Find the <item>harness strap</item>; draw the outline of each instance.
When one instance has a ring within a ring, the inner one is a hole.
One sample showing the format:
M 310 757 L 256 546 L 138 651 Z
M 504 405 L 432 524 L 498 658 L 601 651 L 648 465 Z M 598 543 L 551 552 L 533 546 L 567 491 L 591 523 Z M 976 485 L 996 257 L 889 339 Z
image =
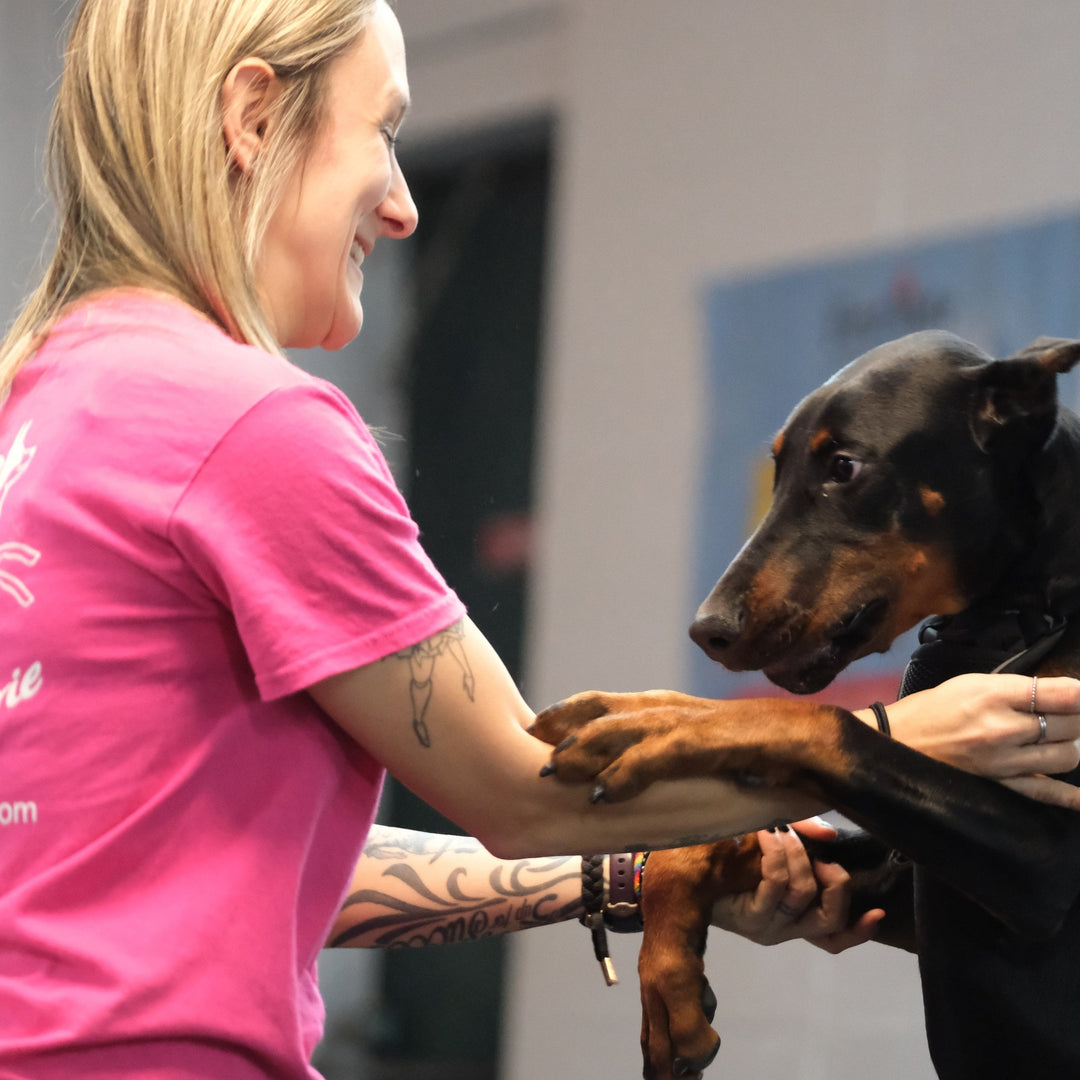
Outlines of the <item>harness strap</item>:
M 1061 639 L 1071 618 L 1080 612 L 1080 590 L 1071 590 L 1046 610 L 1026 609 L 996 610 L 986 606 L 972 608 L 953 616 L 935 617 L 924 623 L 919 632 L 919 646 L 913 653 L 902 678 L 898 697 L 935 686 L 953 676 L 971 672 L 1032 674 Z

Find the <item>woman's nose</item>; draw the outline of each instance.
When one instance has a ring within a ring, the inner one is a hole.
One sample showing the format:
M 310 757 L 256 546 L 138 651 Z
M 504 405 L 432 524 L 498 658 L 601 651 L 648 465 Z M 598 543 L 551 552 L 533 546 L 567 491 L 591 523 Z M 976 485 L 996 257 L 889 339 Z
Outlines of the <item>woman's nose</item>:
M 399 166 L 395 164 L 395 174 L 389 191 L 381 209 L 381 215 L 386 233 L 390 238 L 403 239 L 414 233 L 418 223 L 418 210 L 413 200 L 406 180 Z

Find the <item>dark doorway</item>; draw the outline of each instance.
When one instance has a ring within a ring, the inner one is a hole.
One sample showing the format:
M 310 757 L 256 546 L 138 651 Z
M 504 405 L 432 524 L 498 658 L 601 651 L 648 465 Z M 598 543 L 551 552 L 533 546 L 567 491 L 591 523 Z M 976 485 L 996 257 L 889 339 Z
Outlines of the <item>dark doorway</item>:
M 411 241 L 411 277 L 415 316 L 407 354 L 409 465 L 402 482 L 428 552 L 517 680 L 521 677 L 525 606 L 527 601 L 535 405 L 542 322 L 545 243 L 550 182 L 551 128 L 546 121 L 510 132 L 502 131 L 454 148 L 431 148 L 403 164 L 420 211 L 421 226 Z M 382 959 L 381 1077 L 407 1075 L 412 1080 L 494 1080 L 498 1071 L 504 943 L 494 938 L 481 942 L 388 952 Z M 400 785 L 390 785 L 383 821 L 402 827 L 428 831 L 459 831 Z

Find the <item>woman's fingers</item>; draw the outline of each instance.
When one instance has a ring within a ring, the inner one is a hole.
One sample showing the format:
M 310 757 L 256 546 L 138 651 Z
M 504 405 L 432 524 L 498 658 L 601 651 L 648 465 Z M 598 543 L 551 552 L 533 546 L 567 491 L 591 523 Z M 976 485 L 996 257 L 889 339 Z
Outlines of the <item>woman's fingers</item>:
M 761 944 L 773 944 L 798 938 L 816 940 L 836 937 L 826 947 L 838 952 L 871 937 L 878 917 L 862 917 L 853 927 L 848 927 L 851 886 L 849 874 L 838 864 L 812 862 L 794 828 L 783 826 L 776 830 L 763 830 L 757 835 L 762 856 L 760 883 L 749 892 L 723 898 L 714 906 L 712 924 L 734 932 Z M 822 821 L 798 822 L 800 829 L 821 839 L 830 839 L 836 831 Z
M 1015 754 L 1002 756 L 998 764 L 998 775 L 1016 777 L 1028 774 L 1054 774 L 1070 772 L 1080 764 L 1080 706 L 1077 701 L 1080 684 L 1070 677 L 1021 677 L 1019 690 L 1013 692 L 1013 714 Z M 1034 790 L 1053 791 L 1042 785 L 1035 785 Z M 1053 801 L 1060 801 L 1062 794 L 1059 790 Z
M 1080 731 L 1077 727 L 1080 722 L 1080 680 L 1065 676 L 1047 677 L 1009 676 L 1020 683 L 1014 707 L 1020 712 L 1055 714 L 1072 714 L 1073 733 L 1069 738 L 1080 738 Z
M 810 943 L 832 954 L 836 954 L 854 946 L 865 943 L 873 938 L 879 924 L 886 914 L 883 909 L 877 908 L 865 912 L 851 927 L 820 937 L 809 938 Z
M 836 828 L 820 817 L 813 817 L 791 822 L 791 828 L 800 835 L 814 840 L 827 841 L 835 840 L 838 833 Z
M 1066 782 L 1039 775 L 1019 776 L 1001 780 L 1003 784 L 1028 797 L 1054 805 L 1058 805 L 1068 809 L 1080 811 L 1080 788 Z
M 1047 741 L 1039 744 L 1024 744 L 1016 748 L 1015 753 L 1009 758 L 1003 757 L 1001 775 L 1006 776 L 1016 776 L 1041 773 L 1053 775 L 1070 772 L 1080 764 L 1080 745 L 1075 741 Z
M 821 896 L 816 910 L 807 914 L 816 918 L 817 928 L 821 934 L 832 933 L 840 930 L 847 925 L 849 914 L 851 894 L 849 873 L 839 864 L 833 863 L 815 862 L 813 868 L 821 888 Z
M 784 825 L 777 834 L 784 849 L 787 860 L 787 886 L 776 907 L 776 914 L 782 918 L 793 921 L 799 919 L 818 896 L 818 883 L 810 859 L 797 833 Z
M 1041 677 L 967 674 L 950 679 L 933 689 L 913 695 L 889 706 L 894 735 L 914 748 L 953 765 L 981 775 L 998 778 L 1037 772 L 1065 772 L 1080 763 L 1080 753 L 1075 745 L 1080 736 L 1080 680 L 1068 677 Z M 1045 718 L 1046 732 L 1043 738 L 1040 716 Z
M 780 835 L 770 830 L 761 830 L 758 834 L 759 846 L 762 854 L 761 881 L 747 902 L 748 909 L 757 914 L 770 917 L 787 889 L 789 877 L 787 851 Z

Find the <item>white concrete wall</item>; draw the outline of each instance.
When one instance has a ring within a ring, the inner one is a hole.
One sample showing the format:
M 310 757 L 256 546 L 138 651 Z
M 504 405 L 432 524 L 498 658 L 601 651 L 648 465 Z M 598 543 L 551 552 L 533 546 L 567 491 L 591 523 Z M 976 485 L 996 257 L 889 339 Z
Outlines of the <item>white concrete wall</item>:
M 692 527 L 704 416 L 701 288 L 713 277 L 984 223 L 1021 218 L 1077 203 L 1080 192 L 1080 5 L 1068 0 L 732 0 L 397 0 L 409 47 L 415 108 L 406 137 L 421 140 L 550 109 L 559 115 L 540 469 L 541 528 L 527 690 L 537 705 L 591 685 L 619 689 L 679 683 L 686 657 Z M 708 956 L 725 1044 L 714 1072 L 730 1080 L 851 1080 L 871 1073 L 880 1080 L 928 1078 L 913 962 L 872 945 L 836 959 L 798 943 L 765 950 L 715 936 Z M 582 928 L 569 926 L 520 937 L 507 1004 L 508 1045 L 503 1080 L 600 1079 L 638 1075 L 634 940 L 617 941 L 623 986 L 604 991 Z M 27 162 L 38 146 L 55 53 L 52 35 L 59 8 L 50 0 L 0 0 L 0 249 L 0 302 L 8 313 L 39 244 L 44 221 L 30 216 L 40 200 Z
M 0 0 L 0 325 L 6 327 L 18 302 L 29 291 L 30 275 L 38 263 L 50 218 L 42 172 L 42 157 L 53 83 L 60 70 L 60 32 L 67 4 L 34 0 Z
M 560 3 L 445 4 L 445 0 L 399 0 L 416 102 L 409 138 L 552 105 L 560 116 L 540 465 L 540 537 L 527 690 L 537 705 L 584 687 L 628 688 L 677 684 L 685 667 L 685 627 L 697 598 L 690 595 L 691 537 L 704 415 L 702 285 L 714 277 L 992 222 L 1019 219 L 1080 202 L 1080 4 L 1065 0 L 718 0 L 564 0 Z M 708 957 L 725 1043 L 714 1071 L 728 1080 L 929 1078 L 913 960 L 873 945 L 835 959 L 799 943 L 763 950 L 715 934 Z M 619 941 L 624 986 L 604 990 L 584 930 L 577 926 L 521 936 L 508 1003 L 505 1080 L 638 1076 L 634 941 Z M 477 33 L 445 36 L 446 22 L 475 20 Z M 521 36 L 503 33 L 512 23 L 508 11 L 520 18 Z

